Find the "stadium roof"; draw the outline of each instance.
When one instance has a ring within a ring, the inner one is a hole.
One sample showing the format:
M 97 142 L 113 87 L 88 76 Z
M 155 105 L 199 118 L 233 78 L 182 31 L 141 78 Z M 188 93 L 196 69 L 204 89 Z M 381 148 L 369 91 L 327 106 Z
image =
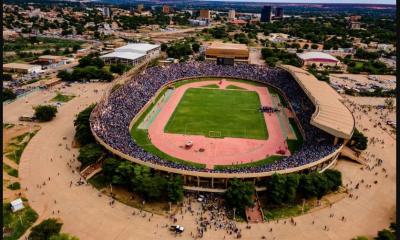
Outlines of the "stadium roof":
M 100 58 L 118 58 L 122 59 L 135 60 L 140 58 L 146 55 L 144 54 L 132 52 L 111 52 L 113 53 L 106 54 L 101 56 Z
M 342 97 L 325 82 L 317 80 L 313 75 L 302 69 L 288 65 L 281 65 L 282 68 L 290 72 L 294 78 L 305 92 L 317 109 L 312 116 L 310 123 L 314 126 L 319 128 L 339 138 L 350 139 L 353 133 L 355 122 L 353 115 L 345 105 L 340 101 Z
M 319 61 L 321 60 L 326 61 L 339 62 L 339 60 L 335 57 L 329 54 L 322 52 L 307 52 L 305 53 L 297 53 L 297 56 L 303 60 L 308 61 Z
M 131 43 L 133 44 L 128 44 L 126 45 L 115 49 L 114 51 L 119 52 L 133 52 L 142 53 L 146 53 L 151 50 L 155 49 L 160 46 L 158 45 L 151 44 L 145 43 Z

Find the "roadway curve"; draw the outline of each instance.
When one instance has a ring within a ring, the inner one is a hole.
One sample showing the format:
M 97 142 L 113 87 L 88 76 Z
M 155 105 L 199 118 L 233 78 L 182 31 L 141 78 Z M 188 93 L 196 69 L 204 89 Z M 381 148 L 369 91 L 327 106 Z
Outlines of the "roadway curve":
M 70 180 L 77 181 L 80 177 L 76 172 L 72 173 L 66 162 L 73 158 L 73 154 L 77 155 L 78 149 L 66 150 L 65 143 L 70 147 L 74 133 L 73 122 L 75 115 L 91 103 L 99 100 L 101 93 L 94 93 L 93 89 L 104 90 L 107 84 L 88 84 L 84 85 L 74 85 L 64 91 L 74 91 L 77 97 L 60 107 L 57 117 L 52 122 L 40 124 L 42 128 L 29 143 L 21 157 L 20 170 L 22 189 L 29 188 L 25 193 L 31 205 L 39 214 L 41 219 L 52 217 L 59 217 L 64 223 L 62 231 L 78 236 L 81 240 L 100 239 L 176 239 L 164 228 L 156 227 L 169 222 L 164 216 L 154 216 L 151 221 L 138 216 L 132 216 L 132 208 L 117 202 L 112 208 L 108 204 L 108 200 L 105 196 L 99 197 L 98 191 L 90 186 L 70 187 Z M 283 221 L 252 225 L 251 230 L 247 230 L 244 223 L 238 224 L 242 229 L 243 239 L 259 239 L 264 235 L 269 239 L 329 239 L 350 239 L 358 235 L 375 236 L 378 230 L 388 226 L 395 216 L 395 141 L 385 137 L 385 146 L 383 150 L 381 145 L 371 146 L 369 150 L 384 160 L 383 167 L 388 168 L 389 178 L 384 178 L 381 170 L 376 170 L 380 175 L 375 176 L 373 171 L 360 170 L 360 165 L 344 161 L 339 162 L 337 168 L 343 172 L 345 185 L 352 180 L 353 184 L 361 179 L 366 180 L 359 190 L 354 190 L 354 194 L 359 196 L 358 200 L 346 198 L 338 202 L 331 207 L 323 209 L 295 218 L 297 227 Z M 42 103 L 55 95 L 54 89 L 49 92 L 36 92 L 14 102 L 4 106 L 4 122 L 17 122 L 17 117 L 30 111 L 32 104 Z M 182 224 L 187 228 L 181 239 L 189 239 L 191 231 L 195 232 L 196 225 L 193 217 L 189 214 L 184 214 L 184 221 L 180 222 L 181 218 L 178 214 L 178 224 Z M 363 127 L 371 127 L 367 135 L 384 137 L 386 133 L 379 129 L 373 129 L 366 115 L 362 116 Z M 205 233 L 204 239 L 223 239 L 225 231 L 209 231 Z M 38 190 L 36 185 L 46 182 L 45 186 Z M 338 219 L 344 215 L 348 221 L 343 222 Z M 372 188 L 366 189 L 364 184 L 372 184 Z M 329 226 L 329 231 L 322 230 L 324 225 Z M 336 213 L 334 218 L 328 217 L 331 212 Z M 372 183 L 376 178 L 380 182 L 376 185 Z M 52 214 L 53 211 L 61 210 L 59 214 Z M 269 232 L 269 228 L 273 228 L 273 232 Z M 310 223 L 315 219 L 315 224 Z M 78 166 L 75 160 L 74 166 Z

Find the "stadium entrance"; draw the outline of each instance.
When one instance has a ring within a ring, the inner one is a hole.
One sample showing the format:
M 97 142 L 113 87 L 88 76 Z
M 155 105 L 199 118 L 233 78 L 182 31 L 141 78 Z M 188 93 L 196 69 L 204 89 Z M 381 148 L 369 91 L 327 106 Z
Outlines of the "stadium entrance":
M 233 66 L 234 64 L 234 58 L 232 57 L 233 58 L 223 57 L 218 57 L 217 60 L 217 65 L 228 65 Z

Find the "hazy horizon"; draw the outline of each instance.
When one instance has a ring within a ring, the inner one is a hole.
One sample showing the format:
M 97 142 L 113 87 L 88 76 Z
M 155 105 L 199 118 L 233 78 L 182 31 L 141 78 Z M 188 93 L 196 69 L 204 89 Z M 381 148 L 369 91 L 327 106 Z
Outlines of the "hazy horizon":
M 275 3 L 334 3 L 341 4 L 339 3 L 354 4 L 385 4 L 396 5 L 396 0 L 378 0 L 374 1 L 368 0 L 341 0 L 337 1 L 331 0 L 202 0 L 205 1 L 215 1 L 236 2 L 256 2 Z

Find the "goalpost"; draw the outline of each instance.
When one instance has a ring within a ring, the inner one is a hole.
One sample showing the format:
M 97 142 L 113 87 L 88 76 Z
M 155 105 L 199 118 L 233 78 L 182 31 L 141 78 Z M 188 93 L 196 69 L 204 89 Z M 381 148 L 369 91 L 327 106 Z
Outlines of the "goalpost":
M 221 131 L 209 131 L 209 135 L 208 133 L 209 137 L 215 137 L 213 138 L 217 137 L 221 137 Z

